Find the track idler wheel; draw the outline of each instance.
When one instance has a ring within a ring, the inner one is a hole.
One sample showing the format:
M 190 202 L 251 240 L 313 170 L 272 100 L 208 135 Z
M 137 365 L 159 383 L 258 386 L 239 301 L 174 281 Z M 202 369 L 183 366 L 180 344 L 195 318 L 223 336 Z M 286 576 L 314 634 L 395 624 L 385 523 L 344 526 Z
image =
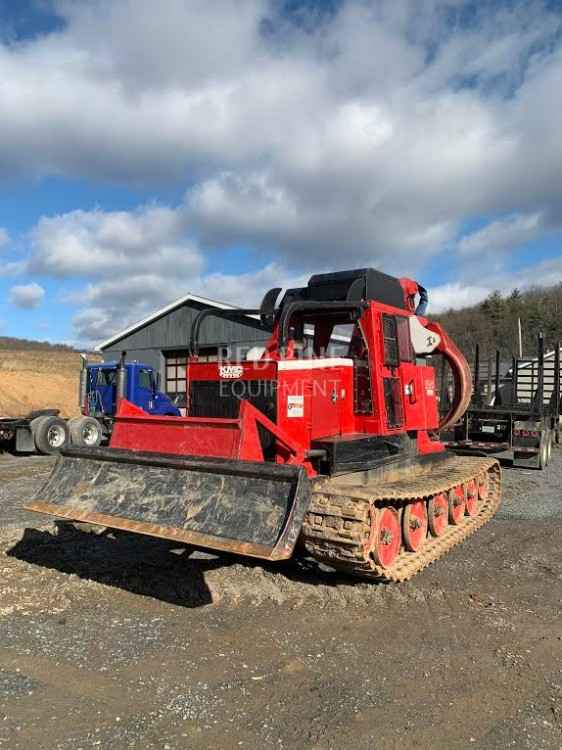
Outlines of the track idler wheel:
M 388 507 L 375 510 L 375 532 L 373 541 L 372 552 L 373 557 L 378 565 L 382 567 L 387 568 L 392 565 L 400 551 L 402 540 L 400 520 L 397 511 Z
M 428 517 L 429 527 L 433 536 L 438 537 L 443 535 L 446 530 L 448 523 L 449 503 L 445 493 L 440 493 L 431 498 L 428 505 Z
M 475 516 L 478 512 L 478 488 L 476 480 L 472 479 L 466 483 L 465 490 L 466 501 L 465 508 L 465 512 L 467 516 Z
M 418 551 L 423 545 L 427 536 L 428 524 L 428 516 L 425 501 L 420 500 L 406 505 L 403 515 L 403 532 L 404 542 L 406 549 L 412 552 Z
M 449 522 L 454 525 L 457 525 L 461 523 L 465 512 L 465 508 L 466 504 L 463 485 L 455 487 L 449 491 Z

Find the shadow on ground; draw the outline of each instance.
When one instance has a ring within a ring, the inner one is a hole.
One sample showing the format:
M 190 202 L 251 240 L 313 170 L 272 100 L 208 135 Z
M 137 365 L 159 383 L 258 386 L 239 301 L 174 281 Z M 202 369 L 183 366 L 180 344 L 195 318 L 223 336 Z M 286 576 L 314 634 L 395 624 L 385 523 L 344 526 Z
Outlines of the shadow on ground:
M 188 560 L 190 548 L 178 546 L 173 547 L 158 540 L 140 537 L 131 539 L 126 535 L 115 536 L 107 533 L 88 533 L 65 523 L 57 523 L 54 531 L 26 528 L 22 537 L 6 554 L 11 557 L 69 575 L 119 588 L 137 595 L 153 597 L 172 604 L 185 607 L 199 607 L 212 603 L 213 599 L 204 577 L 206 571 L 218 565 L 226 565 L 227 561 L 215 559 L 200 561 L 203 565 Z
M 199 607 L 214 603 L 217 598 L 215 590 L 206 581 L 214 571 L 224 571 L 223 579 L 229 578 L 228 588 L 236 588 L 236 578 L 240 578 L 242 587 L 248 585 L 243 579 L 253 575 L 275 578 L 280 588 L 299 586 L 354 587 L 354 579 L 321 568 L 312 560 L 296 559 L 274 564 L 223 553 L 210 555 L 185 545 L 172 544 L 168 541 L 122 532 L 105 531 L 93 533 L 66 522 L 57 522 L 53 530 L 25 529 L 22 538 L 7 552 L 9 556 L 28 563 L 118 588 L 137 595 L 152 597 L 174 605 L 191 608 Z

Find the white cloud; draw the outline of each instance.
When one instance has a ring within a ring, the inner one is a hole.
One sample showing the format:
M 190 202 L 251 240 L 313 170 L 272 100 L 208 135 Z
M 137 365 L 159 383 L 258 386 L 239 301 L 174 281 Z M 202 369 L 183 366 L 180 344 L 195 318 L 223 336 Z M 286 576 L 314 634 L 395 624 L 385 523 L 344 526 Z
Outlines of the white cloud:
M 491 254 L 502 251 L 513 251 L 523 244 L 537 238 L 546 228 L 543 215 L 539 213 L 522 215 L 513 215 L 490 223 L 483 228 L 462 238 L 458 244 L 460 254 L 469 257 L 482 253 Z
M 159 189 L 163 185 L 187 190 L 180 206 L 143 205 L 135 211 L 84 210 L 40 219 L 32 233 L 29 265 L 0 264 L 0 274 L 28 272 L 85 282 L 78 299 L 83 308 L 74 322 L 78 331 L 104 330 L 190 289 L 204 291 L 213 297 L 236 298 L 250 277 L 221 273 L 221 252 L 230 246 L 244 246 L 252 257 L 252 281 L 265 284 L 270 269 L 288 279 L 346 266 L 374 265 L 394 274 L 415 276 L 441 253 L 460 257 L 464 282 L 482 290 L 482 267 L 490 274 L 505 273 L 507 252 L 562 226 L 562 142 L 559 136 L 562 102 L 558 94 L 562 74 L 561 17 L 539 0 L 475 4 L 469 20 L 461 0 L 346 0 L 331 11 L 308 4 L 300 8 L 298 24 L 276 0 L 167 0 L 155 15 L 153 0 L 57 0 L 56 7 L 64 21 L 62 29 L 24 42 L 0 44 L 2 135 L 0 142 L 0 177 L 57 175 Z M 491 224 L 454 243 L 466 220 L 493 215 Z M 439 291 L 443 301 L 463 298 L 463 291 L 452 284 Z
M 294 273 L 282 266 L 272 263 L 257 271 L 233 275 L 221 273 L 209 273 L 194 281 L 193 291 L 197 293 L 212 299 L 220 292 L 220 298 L 232 304 L 244 307 L 258 307 L 264 295 L 272 287 L 280 287 L 284 289 L 306 285 L 310 274 Z
M 8 298 L 10 303 L 15 306 L 22 309 L 33 309 L 39 307 L 42 303 L 45 296 L 45 289 L 35 282 L 24 285 L 17 285 L 10 288 Z
M 193 281 L 199 277 L 204 267 L 204 258 L 199 248 L 185 236 L 185 218 L 182 210 L 150 205 L 140 207 L 134 211 L 75 211 L 52 217 L 43 217 L 30 234 L 32 253 L 28 266 L 28 271 L 63 280 L 80 279 L 86 283 L 79 289 L 62 295 L 62 301 L 77 304 L 83 308 L 75 317 L 73 323 L 81 340 L 88 341 L 103 338 L 173 298 L 186 293 Z
M 4 228 L 0 227 L 0 247 L 4 246 L 9 243 L 10 239 L 8 232 Z
M 201 265 L 201 257 L 196 247 L 185 239 L 181 211 L 155 206 L 144 206 L 132 212 L 120 211 L 75 211 L 53 217 L 43 217 L 32 231 L 31 238 L 32 254 L 28 270 L 61 278 L 82 277 L 115 279 L 121 275 L 148 273 L 158 273 L 161 278 L 174 278 L 179 275 L 196 273 Z
M 548 286 L 562 283 L 562 254 L 560 256 L 544 260 L 513 272 L 504 273 L 495 277 L 491 277 L 488 281 L 492 289 L 499 289 L 506 292 L 516 288 L 522 289 L 531 288 L 535 286 Z
M 85 308 L 73 317 L 73 324 L 77 334 L 77 340 L 84 344 L 88 344 L 93 341 L 96 344 L 113 334 L 126 327 L 127 321 L 122 325 L 113 319 L 111 314 L 108 310 L 99 308 Z
M 429 314 L 442 312 L 451 309 L 457 309 L 476 304 L 486 298 L 492 290 L 488 286 L 482 285 L 470 285 L 457 282 L 436 286 L 430 290 L 430 303 Z
M 537 286 L 551 286 L 562 283 L 562 256 L 541 261 L 516 271 L 503 270 L 498 273 L 489 273 L 481 277 L 480 283 L 474 283 L 470 281 L 449 283 L 436 286 L 430 289 L 430 313 L 438 313 L 451 309 L 458 309 L 479 303 L 496 290 L 505 295 L 516 289 L 527 290 Z

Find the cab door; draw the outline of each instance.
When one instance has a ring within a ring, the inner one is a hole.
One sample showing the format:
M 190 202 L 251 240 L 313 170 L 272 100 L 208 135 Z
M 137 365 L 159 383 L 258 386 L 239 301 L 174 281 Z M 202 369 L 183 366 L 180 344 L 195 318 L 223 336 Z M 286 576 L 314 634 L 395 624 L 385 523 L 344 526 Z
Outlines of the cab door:
M 311 409 L 312 439 L 337 435 L 341 434 L 340 404 L 342 403 L 342 386 L 339 368 L 335 367 L 311 371 L 311 382 L 312 386 Z
M 136 393 L 135 404 L 148 413 L 152 413 L 155 407 L 154 399 L 155 387 L 153 371 L 150 368 L 140 367 L 137 371 Z
M 88 414 L 92 416 L 100 417 L 105 415 L 114 414 L 115 410 L 116 392 L 116 370 L 111 368 L 98 366 L 100 367 L 88 367 L 87 384 Z
M 434 368 L 417 362 L 416 357 L 411 341 L 409 320 L 409 316 L 397 316 L 397 334 L 400 363 L 400 378 L 403 397 L 405 430 L 416 430 L 433 429 L 438 425 L 435 417 L 436 412 L 435 383 L 435 373 Z

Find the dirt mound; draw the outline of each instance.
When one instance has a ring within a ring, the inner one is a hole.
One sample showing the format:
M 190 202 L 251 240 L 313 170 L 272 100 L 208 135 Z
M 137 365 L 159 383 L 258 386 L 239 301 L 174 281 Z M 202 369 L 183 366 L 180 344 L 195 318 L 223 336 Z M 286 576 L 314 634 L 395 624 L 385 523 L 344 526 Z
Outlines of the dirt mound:
M 0 416 L 17 417 L 26 415 L 31 411 L 44 408 L 58 408 L 64 417 L 70 417 L 78 414 L 78 390 L 80 366 L 80 356 L 78 352 L 60 350 L 38 351 L 5 350 L 0 352 Z

